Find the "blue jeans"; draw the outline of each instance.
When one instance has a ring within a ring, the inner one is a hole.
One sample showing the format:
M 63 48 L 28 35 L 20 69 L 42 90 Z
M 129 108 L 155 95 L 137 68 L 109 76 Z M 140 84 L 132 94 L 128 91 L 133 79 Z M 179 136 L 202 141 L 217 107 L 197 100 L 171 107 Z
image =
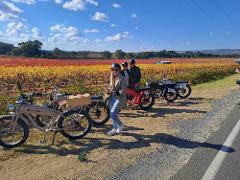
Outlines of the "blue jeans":
M 110 98 L 109 104 L 110 112 L 110 118 L 112 119 L 113 127 L 114 129 L 118 129 L 121 125 L 122 127 L 122 122 L 120 120 L 118 116 L 119 110 L 120 112 L 119 105 L 119 100 L 115 97 L 117 96 L 113 95 Z

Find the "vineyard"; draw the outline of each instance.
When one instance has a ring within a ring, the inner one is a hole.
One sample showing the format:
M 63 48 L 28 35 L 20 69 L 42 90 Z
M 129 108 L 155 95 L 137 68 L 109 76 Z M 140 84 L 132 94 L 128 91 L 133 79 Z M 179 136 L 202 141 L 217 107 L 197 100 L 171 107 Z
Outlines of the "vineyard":
M 107 85 L 109 77 L 110 69 L 110 65 L 94 65 L 90 66 L 82 65 L 69 65 L 64 66 L 61 62 L 53 64 L 40 66 L 10 66 L 4 65 L 0 66 L 0 86 L 1 92 L 15 92 L 22 88 L 26 91 L 47 91 L 57 84 L 66 89 L 79 92 L 89 91 L 94 94 L 103 91 Z M 143 78 L 142 83 L 149 79 L 156 80 L 166 77 L 174 80 L 185 79 L 194 84 L 220 78 L 227 75 L 234 73 L 236 66 L 233 62 L 226 61 L 225 63 L 221 62 L 205 63 L 188 63 L 164 65 L 150 64 L 141 64 L 139 65 L 142 70 Z
M 63 60 L 27 59 L 11 58 L 3 60 L 3 57 L 0 61 L 0 81 L 1 99 L 5 99 L 11 94 L 14 98 L 19 90 L 23 90 L 26 92 L 35 91 L 48 92 L 54 85 L 58 85 L 65 91 L 73 93 L 83 93 L 87 92 L 91 94 L 100 94 L 104 92 L 107 86 L 109 78 L 110 68 L 109 64 L 113 62 L 121 62 L 124 60 L 104 60 L 109 65 L 101 63 L 103 60 L 98 61 L 94 60 L 79 61 L 75 60 Z M 195 59 L 191 60 L 187 59 L 170 59 L 177 64 L 163 65 L 152 64 L 155 60 L 141 60 L 137 61 L 142 71 L 142 84 L 146 82 L 146 80 L 158 80 L 164 77 L 176 80 L 187 80 L 194 84 L 195 84 L 221 78 L 234 73 L 237 66 L 232 59 Z M 90 61 L 94 61 L 95 65 L 81 65 Z M 6 100 L 2 100 L 1 104 L 6 103 Z
M 104 59 L 100 59 L 96 60 L 92 59 L 77 60 L 73 59 L 74 60 L 55 59 L 51 59 L 31 58 L 22 58 L 16 57 L 0 56 L 0 66 L 16 67 L 17 66 L 81 66 L 102 65 L 108 65 L 114 63 L 121 63 L 127 60 L 111 59 L 112 60 Z M 223 64 L 229 63 L 229 64 L 233 63 L 233 59 L 231 58 L 196 58 L 192 59 L 184 58 L 175 58 L 167 59 L 169 58 L 166 58 L 162 59 L 141 59 L 137 60 L 138 64 L 153 64 L 159 61 L 164 60 L 168 60 L 172 62 L 173 64 L 186 63 L 225 63 Z

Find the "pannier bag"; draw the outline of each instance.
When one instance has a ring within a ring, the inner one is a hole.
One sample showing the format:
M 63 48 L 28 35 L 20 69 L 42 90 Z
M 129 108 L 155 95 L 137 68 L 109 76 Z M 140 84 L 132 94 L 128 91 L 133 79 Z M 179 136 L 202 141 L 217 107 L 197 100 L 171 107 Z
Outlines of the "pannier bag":
M 58 102 L 59 107 L 61 107 L 65 106 L 67 108 L 71 108 L 83 106 L 91 104 L 91 98 L 90 94 L 78 94 L 76 95 L 71 95 L 62 100 Z

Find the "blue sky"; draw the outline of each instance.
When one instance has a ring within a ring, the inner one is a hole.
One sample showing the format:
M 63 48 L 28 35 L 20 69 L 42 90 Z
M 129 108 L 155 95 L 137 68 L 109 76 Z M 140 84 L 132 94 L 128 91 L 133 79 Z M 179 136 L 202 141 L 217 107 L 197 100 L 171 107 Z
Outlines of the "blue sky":
M 161 50 L 165 49 L 170 50 L 197 50 L 227 48 L 240 48 L 240 1 L 238 0 L 134 0 L 0 0 L 0 41 L 16 44 L 19 42 L 37 39 L 43 42 L 43 48 L 48 50 L 57 47 L 64 50 L 88 50 L 101 51 L 105 50 L 114 51 L 117 49 L 121 49 L 125 51 L 137 51 Z

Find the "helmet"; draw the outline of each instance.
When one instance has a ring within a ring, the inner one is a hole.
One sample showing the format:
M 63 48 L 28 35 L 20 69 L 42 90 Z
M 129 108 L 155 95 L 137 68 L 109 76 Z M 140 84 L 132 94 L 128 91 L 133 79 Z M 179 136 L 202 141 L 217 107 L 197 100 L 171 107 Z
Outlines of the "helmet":
M 124 67 L 128 67 L 128 62 L 123 62 L 122 65 Z
M 121 67 L 118 63 L 114 63 L 113 65 L 112 63 L 111 69 L 119 69 L 120 72 L 121 68 Z
M 129 62 L 131 63 L 129 64 L 135 64 L 136 63 L 135 59 L 131 59 Z

